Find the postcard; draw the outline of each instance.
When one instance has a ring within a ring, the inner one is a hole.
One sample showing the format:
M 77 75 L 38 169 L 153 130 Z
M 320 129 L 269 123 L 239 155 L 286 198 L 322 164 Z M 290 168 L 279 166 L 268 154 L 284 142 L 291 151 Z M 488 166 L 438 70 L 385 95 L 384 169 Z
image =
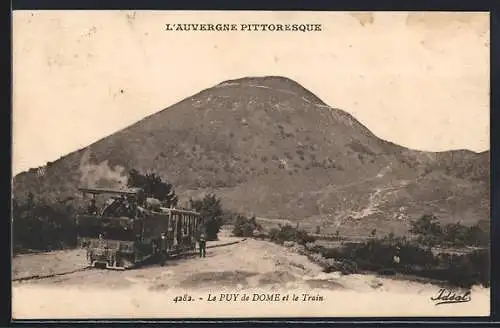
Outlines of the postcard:
M 490 278 L 489 13 L 447 12 L 99 11 L 13 11 L 13 55 L 12 310 L 14 319 L 142 319 L 243 318 L 488 316 L 490 312 Z

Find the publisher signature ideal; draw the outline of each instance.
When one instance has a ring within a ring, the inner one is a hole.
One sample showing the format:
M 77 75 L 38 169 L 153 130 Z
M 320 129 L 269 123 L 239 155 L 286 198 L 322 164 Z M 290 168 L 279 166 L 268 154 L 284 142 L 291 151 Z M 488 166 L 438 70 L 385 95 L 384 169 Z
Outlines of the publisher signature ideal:
M 460 292 L 449 289 L 443 288 L 438 291 L 437 296 L 431 297 L 431 300 L 435 302 L 435 305 L 447 304 L 462 303 L 470 302 L 471 300 L 471 293 L 470 291 Z

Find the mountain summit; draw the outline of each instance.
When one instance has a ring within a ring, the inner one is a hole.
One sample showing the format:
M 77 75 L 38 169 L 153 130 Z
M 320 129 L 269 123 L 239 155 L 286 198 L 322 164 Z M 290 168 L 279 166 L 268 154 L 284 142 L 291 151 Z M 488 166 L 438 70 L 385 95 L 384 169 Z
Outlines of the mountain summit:
M 79 184 L 98 186 L 118 186 L 126 184 L 126 171 L 133 168 L 146 172 L 154 171 L 173 183 L 182 200 L 209 192 L 216 192 L 226 206 L 234 210 L 269 218 L 283 217 L 307 227 L 321 226 L 326 231 L 340 231 L 346 234 L 365 234 L 373 229 L 405 233 L 411 220 L 431 211 L 444 221 L 470 223 L 489 218 L 489 152 L 477 153 L 464 150 L 435 153 L 411 150 L 380 139 L 348 113 L 325 104 L 316 96 L 294 81 L 283 77 L 253 77 L 226 81 L 183 100 L 116 133 L 47 165 L 41 175 L 36 168 L 19 174 L 14 178 L 14 196 L 23 199 L 30 192 L 47 199 L 55 200 L 74 195 Z

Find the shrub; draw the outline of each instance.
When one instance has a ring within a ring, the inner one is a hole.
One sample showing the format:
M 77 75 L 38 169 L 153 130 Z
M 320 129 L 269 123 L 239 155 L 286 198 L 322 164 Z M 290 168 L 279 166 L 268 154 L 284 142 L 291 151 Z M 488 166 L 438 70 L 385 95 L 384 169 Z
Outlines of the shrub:
M 217 240 L 217 235 L 224 222 L 222 209 L 221 200 L 216 197 L 215 194 L 207 194 L 203 199 L 197 200 L 190 200 L 191 208 L 199 212 L 203 223 L 201 229 L 205 231 L 207 240 Z
M 57 203 L 49 203 L 42 201 L 36 202 L 32 193 L 25 204 L 19 204 L 14 198 L 13 205 L 13 247 L 14 253 L 28 249 L 46 251 L 76 246 L 76 230 L 74 218 L 76 211 L 73 206 L 64 201 Z
M 416 221 L 412 223 L 412 227 L 410 228 L 410 232 L 420 235 L 438 236 L 441 235 L 442 231 L 437 219 L 434 215 L 426 214 Z
M 308 243 L 314 242 L 315 238 L 309 235 L 305 230 L 301 230 L 297 228 L 292 227 L 292 226 L 287 224 L 287 225 L 280 227 L 280 229 L 271 229 L 269 236 L 271 240 L 277 243 L 282 244 L 286 241 L 292 241 L 297 243 L 301 245 L 305 245 Z
M 271 228 L 269 231 L 268 235 L 270 240 L 276 242 L 278 240 L 278 236 L 280 229 L 275 228 Z
M 315 252 L 327 259 L 334 259 L 343 263 L 352 268 L 377 272 L 386 274 L 399 272 L 440 280 L 455 286 L 468 288 L 475 284 L 481 284 L 488 287 L 490 283 L 490 258 L 488 249 L 479 250 L 466 254 L 459 255 L 453 254 L 444 254 L 434 255 L 430 249 L 411 243 L 404 238 L 396 238 L 391 235 L 380 239 L 374 239 L 361 243 L 346 243 L 342 247 L 332 248 L 317 246 L 310 248 L 310 252 Z M 395 261 L 395 256 L 399 257 L 399 261 Z
M 454 247 L 475 246 L 487 246 L 490 244 L 489 227 L 489 223 L 487 220 L 483 220 L 470 227 L 465 226 L 459 223 L 446 224 L 443 228 L 439 223 L 438 218 L 433 215 L 427 214 L 429 215 L 424 215 L 416 221 L 412 223 L 411 232 L 417 235 L 417 240 L 420 244 L 428 246 L 433 246 L 437 244 Z
M 445 281 L 452 285 L 467 288 L 469 288 L 473 285 L 480 284 L 486 287 L 490 287 L 490 259 L 489 250 L 478 250 L 470 253 L 461 255 L 453 254 L 440 254 L 436 257 L 438 261 L 437 265 L 431 268 L 418 272 L 418 274 L 424 276 Z
M 268 236 L 271 241 L 281 244 L 289 244 L 294 243 L 302 245 L 309 258 L 322 266 L 325 272 L 340 271 L 345 274 L 355 273 L 361 270 L 374 271 L 380 274 L 391 274 L 400 273 L 414 275 L 442 281 L 454 286 L 469 288 L 473 285 L 478 284 L 488 287 L 490 283 L 490 257 L 489 249 L 483 249 L 460 255 L 447 253 L 435 255 L 429 246 L 435 243 L 448 243 L 456 246 L 466 244 L 489 245 L 488 222 L 481 222 L 471 227 L 466 227 L 459 224 L 451 224 L 441 228 L 436 217 L 432 215 L 427 215 L 414 222 L 412 232 L 417 234 L 418 239 L 410 240 L 405 237 L 397 237 L 392 233 L 378 239 L 376 235 L 376 229 L 372 231 L 370 240 L 359 243 L 345 243 L 340 247 L 327 247 L 315 244 L 314 239 L 304 231 L 289 225 L 282 226 L 270 230 Z M 339 230 L 333 239 L 340 239 Z
M 260 227 L 256 222 L 255 216 L 250 219 L 247 219 L 247 218 L 241 215 L 237 215 L 234 224 L 233 234 L 236 236 L 241 237 L 250 237 L 254 235 L 255 230 L 260 228 Z

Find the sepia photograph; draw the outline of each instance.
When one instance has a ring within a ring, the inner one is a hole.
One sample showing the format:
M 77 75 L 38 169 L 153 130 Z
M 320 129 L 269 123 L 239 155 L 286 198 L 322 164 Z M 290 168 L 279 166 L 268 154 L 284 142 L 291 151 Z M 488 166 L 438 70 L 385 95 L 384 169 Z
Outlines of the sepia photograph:
M 12 319 L 140 319 L 251 318 L 450 317 L 490 315 L 490 18 L 488 12 L 373 12 L 201 11 L 37 10 L 12 12 L 13 107 L 12 112 Z

